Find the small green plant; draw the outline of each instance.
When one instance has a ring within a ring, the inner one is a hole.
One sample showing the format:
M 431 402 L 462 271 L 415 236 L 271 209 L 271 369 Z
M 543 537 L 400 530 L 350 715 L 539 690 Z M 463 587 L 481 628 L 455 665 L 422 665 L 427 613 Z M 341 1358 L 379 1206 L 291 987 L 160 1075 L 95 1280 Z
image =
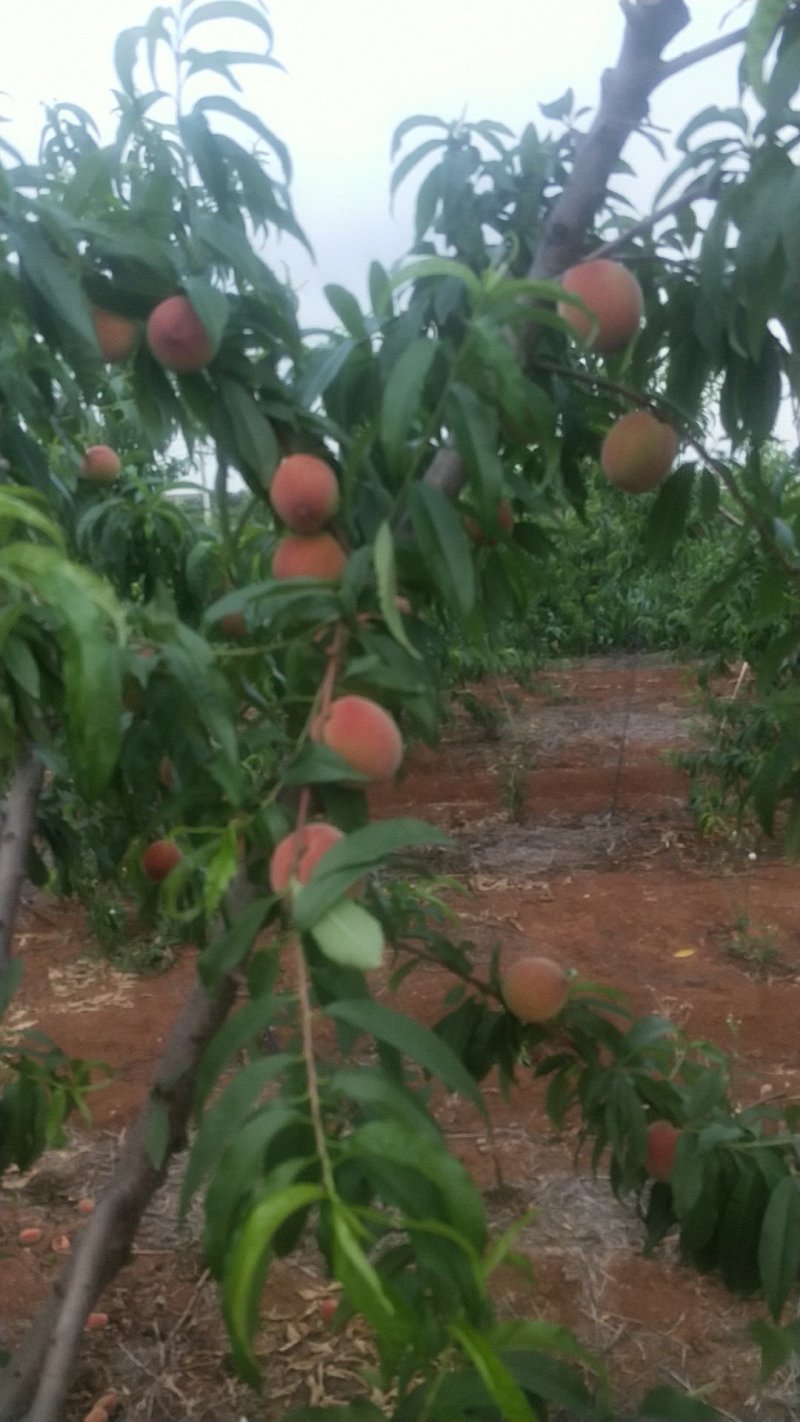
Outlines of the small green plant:
M 511 747 L 509 752 L 499 764 L 496 771 L 501 798 L 511 823 L 520 824 L 524 818 L 527 795 L 527 784 L 533 761 L 533 754 L 530 746 L 520 743 Z
M 777 975 L 788 975 L 791 971 L 778 938 L 778 929 L 773 925 L 758 926 L 754 924 L 748 914 L 743 912 L 738 915 L 732 929 L 723 931 L 723 947 L 726 955 L 740 963 L 749 971 L 761 979 Z
M 176 931 L 176 926 L 165 919 L 152 925 L 137 919 L 119 900 L 103 893 L 98 885 L 98 891 L 94 897 L 86 902 L 87 922 L 92 936 L 104 958 L 119 971 L 138 975 L 157 974 L 169 968 L 175 960 L 175 946 L 184 936 Z

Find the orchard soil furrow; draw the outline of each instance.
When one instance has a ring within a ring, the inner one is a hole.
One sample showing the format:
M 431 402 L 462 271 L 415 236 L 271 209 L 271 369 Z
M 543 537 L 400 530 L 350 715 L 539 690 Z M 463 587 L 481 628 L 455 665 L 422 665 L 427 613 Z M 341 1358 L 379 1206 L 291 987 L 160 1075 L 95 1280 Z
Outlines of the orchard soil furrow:
M 508 681 L 484 682 L 458 697 L 439 747 L 414 749 L 399 784 L 372 792 L 373 815 L 415 814 L 448 830 L 454 847 L 436 852 L 435 870 L 464 880 L 469 893 L 445 895 L 460 915 L 459 936 L 473 941 L 477 969 L 485 969 L 497 945 L 506 961 L 534 951 L 560 960 L 588 979 L 624 988 L 638 1011 L 666 1013 L 696 1036 L 711 1038 L 736 1056 L 736 1088 L 740 1101 L 800 1098 L 800 877 L 773 846 L 746 841 L 710 845 L 698 839 L 686 807 L 687 782 L 663 757 L 702 738 L 692 670 L 643 657 L 592 660 L 543 672 L 526 690 Z M 519 1238 L 534 1276 L 505 1268 L 494 1277 L 497 1302 L 506 1316 L 537 1316 L 568 1323 L 604 1358 L 621 1410 L 659 1383 L 707 1388 L 706 1398 L 738 1422 L 779 1422 L 800 1417 L 800 1387 L 785 1370 L 758 1392 L 758 1355 L 745 1330 L 764 1305 L 731 1297 L 718 1281 L 680 1266 L 669 1242 L 645 1259 L 635 1212 L 614 1201 L 603 1175 L 593 1182 L 585 1160 L 574 1161 L 574 1132 L 559 1138 L 542 1111 L 543 1086 L 524 1075 L 507 1103 L 491 1078 L 486 1087 L 492 1131 L 457 1098 L 442 1098 L 438 1113 L 456 1154 L 468 1164 L 485 1193 L 490 1221 L 498 1231 L 535 1206 L 538 1213 Z M 181 1233 L 175 1223 L 178 1169 L 146 1218 L 132 1263 L 97 1304 L 109 1317 L 105 1329 L 87 1335 L 70 1415 L 78 1418 L 96 1396 L 113 1388 L 123 1396 L 125 1418 L 277 1421 L 290 1407 L 344 1399 L 361 1389 L 360 1372 L 371 1359 L 367 1334 L 354 1324 L 340 1337 L 326 1321 L 322 1302 L 332 1295 L 312 1247 L 273 1266 L 257 1350 L 265 1362 L 266 1388 L 258 1400 L 231 1377 L 213 1289 L 202 1268 L 197 1215 Z M 13 1345 L 60 1266 L 52 1241 L 81 1229 L 78 1200 L 101 1192 L 126 1125 L 141 1104 L 156 1059 L 195 969 L 191 948 L 160 976 L 134 977 L 111 969 L 89 936 L 82 913 L 72 905 L 35 897 L 20 915 L 16 947 L 25 964 L 25 980 L 7 1027 L 42 1029 L 70 1054 L 97 1057 L 113 1066 L 115 1078 L 92 1099 L 92 1129 L 74 1126 L 67 1150 L 48 1153 L 26 1177 L 9 1174 L 1 1186 L 0 1245 L 3 1279 L 0 1332 Z M 425 967 L 404 981 L 398 1003 L 424 1023 L 439 1015 L 449 979 L 439 968 Z M 40 1243 L 21 1248 L 18 1231 L 36 1225 L 44 1231 Z

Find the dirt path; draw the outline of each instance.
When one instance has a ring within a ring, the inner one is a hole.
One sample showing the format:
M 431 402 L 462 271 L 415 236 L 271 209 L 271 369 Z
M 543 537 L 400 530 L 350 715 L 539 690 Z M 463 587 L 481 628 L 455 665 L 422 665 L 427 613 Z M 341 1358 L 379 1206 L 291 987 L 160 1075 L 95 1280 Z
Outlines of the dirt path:
M 527 692 L 508 683 L 473 687 L 457 710 L 439 749 L 414 751 L 400 785 L 373 795 L 375 815 L 414 813 L 451 830 L 457 847 L 440 855 L 436 868 L 465 878 L 470 896 L 453 900 L 481 968 L 499 944 L 505 958 L 535 951 L 559 958 L 585 977 L 626 988 L 638 1010 L 664 1013 L 738 1054 L 737 1088 L 743 1102 L 766 1094 L 800 1097 L 800 935 L 798 931 L 798 871 L 772 853 L 711 852 L 698 843 L 685 807 L 686 782 L 661 759 L 664 749 L 687 746 L 696 732 L 689 672 L 644 658 L 593 661 L 547 673 Z M 520 1241 L 535 1267 L 535 1283 L 508 1269 L 496 1277 L 502 1311 L 569 1322 L 606 1361 L 621 1408 L 659 1382 L 709 1387 L 708 1399 L 734 1419 L 797 1419 L 800 1399 L 784 1376 L 761 1396 L 755 1390 L 758 1357 L 744 1330 L 762 1306 L 733 1299 L 717 1282 L 677 1266 L 670 1245 L 644 1260 L 638 1221 L 614 1201 L 606 1185 L 573 1168 L 571 1139 L 558 1139 L 542 1113 L 540 1085 L 522 1082 L 508 1105 L 489 1082 L 493 1140 L 471 1110 L 449 1097 L 440 1113 L 453 1145 L 485 1189 L 491 1221 L 498 1229 L 535 1205 L 541 1210 Z M 241 1390 L 227 1371 L 213 1294 L 196 1247 L 197 1221 L 180 1237 L 174 1224 L 174 1189 L 151 1210 L 131 1267 L 102 1303 L 111 1320 L 102 1334 L 88 1335 L 75 1409 L 112 1385 L 125 1394 L 128 1418 L 279 1419 L 289 1407 L 348 1396 L 369 1355 L 366 1338 L 356 1326 L 341 1339 L 324 1322 L 319 1303 L 328 1293 L 312 1250 L 274 1266 L 266 1299 L 267 1317 L 259 1349 L 268 1365 L 264 1400 Z M 0 1196 L 6 1334 L 15 1338 L 58 1266 L 50 1241 L 81 1228 L 77 1200 L 100 1191 L 123 1128 L 141 1101 L 155 1059 L 194 969 L 191 951 L 160 978 L 132 979 L 88 955 L 81 916 L 63 906 L 42 904 L 24 914 L 18 938 L 27 973 L 12 1025 L 37 1025 L 71 1053 L 101 1057 L 117 1069 L 114 1083 L 95 1097 L 93 1131 L 76 1133 L 69 1150 L 48 1155 L 26 1179 L 9 1177 Z M 437 968 L 415 973 L 401 988 L 400 1002 L 423 1022 L 437 1017 L 449 981 Z M 42 1225 L 42 1244 L 23 1250 L 16 1243 L 20 1227 Z

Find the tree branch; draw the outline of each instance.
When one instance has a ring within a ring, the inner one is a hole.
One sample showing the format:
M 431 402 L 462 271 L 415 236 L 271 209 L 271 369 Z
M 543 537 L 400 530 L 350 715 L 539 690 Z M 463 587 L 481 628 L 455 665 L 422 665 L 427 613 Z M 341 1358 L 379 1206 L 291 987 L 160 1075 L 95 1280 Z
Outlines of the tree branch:
M 603 75 L 600 105 L 594 120 L 578 146 L 570 178 L 549 215 L 529 273 L 534 278 L 555 278 L 579 258 L 584 238 L 607 191 L 609 178 L 627 140 L 647 114 L 650 94 L 664 80 L 666 66 L 660 56 L 665 47 L 691 19 L 684 0 L 653 0 L 646 6 L 629 3 L 622 5 L 627 21 L 617 65 Z
M 10 966 L 14 927 L 22 886 L 24 882 L 27 857 L 34 826 L 36 806 L 43 782 L 44 767 L 29 744 L 25 743 L 20 751 L 6 799 L 2 819 L 2 831 L 0 835 L 0 975 Z
M 730 48 L 746 39 L 748 26 L 743 26 L 738 30 L 727 34 L 676 57 L 662 66 L 662 81 L 688 68 Z
M 617 237 L 600 245 L 589 253 L 586 260 L 592 260 L 608 257 L 628 244 L 631 239 L 653 228 L 659 222 L 697 201 L 710 198 L 712 194 L 709 189 L 701 188 L 692 191 L 688 190 L 666 205 L 634 223 Z
M 236 992 L 236 981 L 229 974 L 212 995 L 197 980 L 171 1030 L 144 1107 L 126 1135 L 122 1152 L 106 1189 L 80 1237 L 76 1249 L 31 1326 L 26 1337 L 0 1375 L 0 1422 L 50 1422 L 64 1414 L 64 1404 L 87 1315 L 103 1290 L 126 1262 L 144 1212 L 165 1177 L 172 1155 L 184 1148 L 193 1099 L 194 1080 L 202 1054 L 231 1008 Z M 169 1134 L 163 1160 L 155 1164 L 149 1144 L 152 1121 L 159 1111 L 166 1113 Z M 236 916 L 255 896 L 243 866 L 229 892 L 229 911 Z

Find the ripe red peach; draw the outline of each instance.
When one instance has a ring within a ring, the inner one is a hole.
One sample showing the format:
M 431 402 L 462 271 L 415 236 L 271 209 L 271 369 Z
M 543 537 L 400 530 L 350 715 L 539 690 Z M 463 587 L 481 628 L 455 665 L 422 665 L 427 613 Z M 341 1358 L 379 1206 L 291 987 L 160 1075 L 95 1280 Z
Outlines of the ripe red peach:
M 668 1182 L 672 1174 L 677 1143 L 681 1133 L 679 1129 L 670 1123 L 663 1121 L 658 1121 L 650 1124 L 647 1131 L 647 1139 L 645 1163 L 645 1170 L 650 1177 L 657 1181 Z
M 677 452 L 677 435 L 672 426 L 660 421 L 648 410 L 637 410 L 625 414 L 612 425 L 602 445 L 600 461 L 604 474 L 611 484 L 628 493 L 645 493 L 655 488 L 667 477 Z
M 569 979 L 561 965 L 545 957 L 525 957 L 514 962 L 505 974 L 502 984 L 503 999 L 508 1010 L 523 1023 L 544 1023 L 557 1015 L 565 1005 L 569 994 Z
M 159 883 L 168 875 L 183 858 L 182 853 L 175 841 L 168 839 L 162 839 L 151 843 L 145 849 L 142 856 L 142 867 L 145 874 L 152 882 Z
M 339 579 L 347 563 L 347 556 L 343 548 L 330 533 L 322 532 L 310 535 L 291 534 L 280 540 L 273 551 L 272 572 L 274 578 L 281 579 L 301 577 L 335 581 Z
M 402 736 L 392 716 L 379 705 L 368 698 L 356 695 L 345 695 L 332 701 L 325 712 L 316 717 L 311 729 L 312 739 L 334 751 L 356 771 L 374 781 L 391 779 L 399 768 L 404 752 Z
M 96 307 L 92 307 L 91 313 L 97 341 L 104 361 L 114 363 L 125 360 L 135 348 L 138 336 L 137 327 L 133 322 L 123 317 Z
M 343 838 L 342 832 L 334 826 L 324 821 L 308 823 L 302 830 L 291 832 L 275 846 L 269 864 L 269 881 L 273 892 L 283 894 L 288 890 L 291 878 L 296 878 L 302 884 L 307 883 L 313 869 L 326 852 Z
M 247 636 L 247 625 L 245 617 L 241 611 L 225 613 L 219 620 L 217 625 L 222 633 L 231 640 L 239 640 Z
M 180 373 L 194 372 L 207 365 L 213 357 L 214 349 L 208 333 L 187 297 L 183 295 L 174 295 L 159 303 L 150 314 L 146 328 L 147 344 L 155 360 L 164 367 Z
M 91 482 L 100 483 L 112 483 L 117 480 L 121 471 L 121 461 L 116 451 L 106 444 L 90 446 L 85 452 L 81 466 L 81 471 L 84 478 Z
M 339 501 L 339 485 L 334 471 L 325 461 L 309 454 L 298 453 L 288 456 L 278 466 L 270 483 L 269 497 L 274 511 L 294 533 L 309 534 L 318 532 L 337 510 Z
M 611 354 L 624 348 L 638 331 L 642 318 L 644 306 L 642 290 L 636 277 L 621 264 L 602 257 L 572 267 L 562 276 L 561 284 L 564 290 L 582 299 L 597 320 L 597 327 L 580 307 L 560 302 L 557 311 L 583 340 L 589 340 L 593 349 L 603 354 Z
M 470 515 L 465 515 L 463 521 L 463 527 L 471 541 L 477 545 L 488 544 L 493 547 L 497 541 L 493 538 L 489 537 L 481 524 Z M 504 534 L 509 534 L 513 531 L 514 523 L 513 509 L 508 499 L 502 499 L 497 506 L 496 514 L 498 526 Z

